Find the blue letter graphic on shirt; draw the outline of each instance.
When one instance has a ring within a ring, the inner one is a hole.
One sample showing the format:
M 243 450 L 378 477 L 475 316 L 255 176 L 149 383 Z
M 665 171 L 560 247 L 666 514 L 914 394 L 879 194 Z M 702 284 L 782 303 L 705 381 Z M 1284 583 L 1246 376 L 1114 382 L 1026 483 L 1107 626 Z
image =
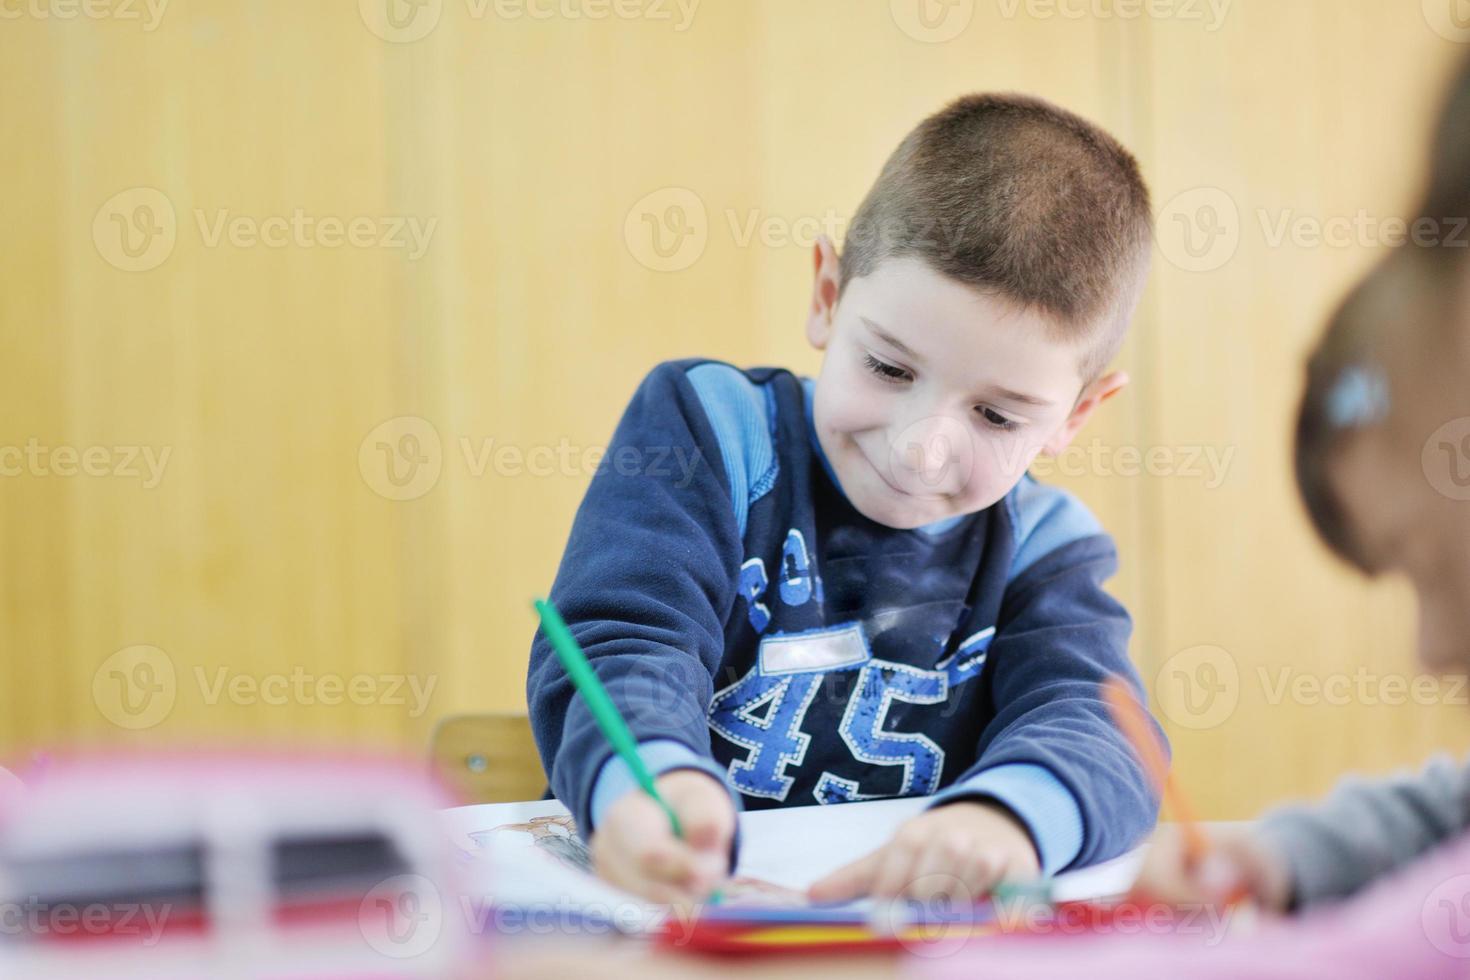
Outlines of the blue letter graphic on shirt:
M 759 557 L 749 559 L 741 567 L 737 588 L 738 594 L 746 599 L 748 616 L 750 623 L 757 633 L 763 631 L 770 621 L 770 613 L 768 607 L 758 601 L 768 587 L 768 580 L 763 561 Z
M 928 670 L 880 660 L 872 660 L 864 665 L 839 727 L 840 733 L 855 758 L 870 765 L 902 765 L 903 781 L 895 796 L 928 795 L 937 792 L 946 755 L 935 742 L 923 734 L 886 731 L 884 727 L 889 710 L 894 700 L 917 704 L 941 703 L 947 698 L 950 686 L 946 671 Z M 854 781 L 824 773 L 813 791 L 820 803 L 827 804 L 877 797 L 861 793 Z
M 744 794 L 784 801 L 795 780 L 784 773 L 788 765 L 801 765 L 811 738 L 799 730 L 826 673 L 833 671 L 855 669 L 870 659 L 867 641 L 858 622 L 800 633 L 771 635 L 762 638 L 755 667 L 735 683 L 717 692 L 710 702 L 709 725 L 717 733 L 749 751 L 746 759 L 731 761 L 728 781 Z M 754 713 L 765 705 L 764 716 Z
M 804 538 L 799 530 L 792 528 L 788 532 L 783 548 L 781 564 L 782 571 L 779 588 L 780 597 L 784 603 L 790 606 L 800 606 L 808 601 L 812 594 L 812 576 L 809 556 Z

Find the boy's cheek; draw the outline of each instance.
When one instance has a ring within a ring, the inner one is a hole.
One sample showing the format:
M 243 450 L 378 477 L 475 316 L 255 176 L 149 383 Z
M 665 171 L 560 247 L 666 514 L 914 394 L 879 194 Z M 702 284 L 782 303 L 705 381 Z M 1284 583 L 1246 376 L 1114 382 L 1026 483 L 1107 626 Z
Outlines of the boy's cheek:
M 825 392 L 819 390 L 814 401 L 814 412 L 817 424 L 828 431 L 843 435 L 875 429 L 882 425 L 884 417 L 878 401 L 851 382 L 838 381 Z
M 1037 447 L 1027 444 L 1019 438 L 1007 439 L 982 439 L 977 449 L 971 474 L 965 490 L 967 509 L 974 510 L 991 505 L 1006 495 L 1023 477 L 1037 454 Z
M 1005 485 L 1007 490 L 1021 479 L 1040 450 L 1041 446 L 1021 434 L 1007 434 L 996 436 L 985 436 L 980 439 L 976 455 L 976 475 L 994 485 Z

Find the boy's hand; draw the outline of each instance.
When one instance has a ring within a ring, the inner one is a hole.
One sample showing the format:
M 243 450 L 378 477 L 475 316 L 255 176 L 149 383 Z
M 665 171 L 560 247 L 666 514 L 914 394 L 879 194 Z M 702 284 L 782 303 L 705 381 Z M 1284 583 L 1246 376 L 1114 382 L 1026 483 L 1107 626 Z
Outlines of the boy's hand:
M 674 770 L 655 779 L 658 792 L 678 816 L 684 838 L 675 838 L 666 812 L 642 790 L 626 793 L 611 805 L 592 836 L 591 850 L 597 874 L 621 889 L 661 903 L 691 905 L 706 900 L 729 874 L 729 855 L 737 818 L 728 790 L 708 774 L 695 770 Z
M 1250 833 L 1242 831 L 1215 835 L 1210 853 L 1195 863 L 1187 859 L 1183 833 L 1175 826 L 1161 826 L 1152 840 L 1140 875 L 1133 888 L 1131 897 L 1135 902 L 1177 905 L 1226 905 L 1248 896 L 1265 909 L 1278 913 L 1285 912 L 1290 904 L 1292 885 L 1288 866 Z
M 1026 829 L 1006 807 L 986 802 L 966 801 L 943 805 L 913 818 L 902 825 L 887 845 L 815 883 L 809 891 L 809 899 L 818 903 L 841 902 L 867 895 L 882 900 L 903 896 L 924 901 L 947 897 L 969 902 L 980 899 L 1000 880 L 1035 877 L 1040 871 L 1039 857 Z

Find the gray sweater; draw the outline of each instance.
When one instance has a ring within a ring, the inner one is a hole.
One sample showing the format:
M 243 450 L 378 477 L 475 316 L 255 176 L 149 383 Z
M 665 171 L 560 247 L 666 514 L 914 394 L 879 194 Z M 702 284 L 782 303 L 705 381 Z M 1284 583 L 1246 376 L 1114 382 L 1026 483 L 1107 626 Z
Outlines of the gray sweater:
M 1347 778 L 1321 804 L 1283 807 L 1264 816 L 1257 830 L 1263 840 L 1289 864 L 1294 882 L 1293 906 L 1298 908 L 1347 895 L 1440 844 L 1457 837 L 1470 827 L 1470 768 L 1458 765 L 1447 756 L 1437 756 L 1418 774 L 1405 773 L 1381 780 Z

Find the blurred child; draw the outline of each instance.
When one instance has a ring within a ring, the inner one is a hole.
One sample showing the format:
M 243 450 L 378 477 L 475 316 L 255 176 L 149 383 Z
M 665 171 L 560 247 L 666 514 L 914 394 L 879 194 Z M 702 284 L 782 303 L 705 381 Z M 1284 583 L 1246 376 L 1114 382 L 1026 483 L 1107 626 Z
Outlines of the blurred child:
M 1470 420 L 1457 436 L 1442 427 L 1470 417 L 1470 263 L 1448 229 L 1463 228 L 1470 213 L 1470 69 L 1468 65 L 1453 90 L 1434 149 L 1430 191 L 1420 218 L 1441 231 L 1442 246 L 1407 244 L 1397 249 L 1345 302 L 1310 361 L 1297 429 L 1296 470 L 1303 498 L 1316 528 L 1335 553 L 1367 575 L 1398 574 L 1410 580 L 1419 604 L 1419 661 L 1432 672 L 1470 673 L 1470 496 L 1462 492 L 1470 483 Z M 1348 896 L 1434 847 L 1461 836 L 1470 825 L 1470 768 L 1439 757 L 1417 774 L 1381 780 L 1349 779 L 1319 806 L 1292 806 L 1266 815 L 1252 832 L 1228 837 L 1197 867 L 1185 862 L 1178 834 L 1162 833 L 1150 852 L 1139 889 L 1167 901 L 1211 901 L 1242 887 L 1269 910 L 1296 910 Z
M 818 241 L 805 337 L 825 355 L 817 379 L 696 359 L 662 364 L 637 389 L 578 513 L 551 595 L 634 733 L 684 831 L 682 839 L 605 742 L 540 633 L 532 645 L 528 682 L 529 711 L 551 787 L 590 839 L 598 873 L 626 889 L 665 902 L 703 899 L 730 870 L 737 810 L 936 794 L 934 806 L 813 889 L 814 900 L 982 891 L 995 881 L 1088 864 L 1127 851 L 1154 825 L 1157 800 L 1097 694 L 1109 673 L 1139 682 L 1127 654 L 1130 617 L 1102 588 L 1117 566 L 1114 543 L 1077 499 L 1024 476 L 1035 456 L 1064 449 L 1097 407 L 1128 380 L 1105 369 L 1120 347 L 1146 275 L 1152 233 L 1147 190 L 1131 155 L 1100 128 L 1036 98 L 982 95 L 963 97 L 921 123 L 894 151 L 854 218 L 840 258 L 829 240 Z

